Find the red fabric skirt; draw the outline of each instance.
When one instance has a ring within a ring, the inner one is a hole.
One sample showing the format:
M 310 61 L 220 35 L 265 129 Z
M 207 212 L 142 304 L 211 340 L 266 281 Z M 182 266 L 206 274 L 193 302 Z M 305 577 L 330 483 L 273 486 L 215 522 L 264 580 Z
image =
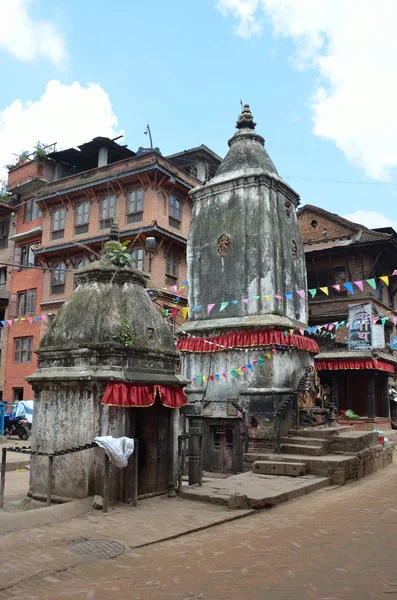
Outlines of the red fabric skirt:
M 187 397 L 182 388 L 178 386 L 145 385 L 120 382 L 109 382 L 102 400 L 103 405 L 123 407 L 148 407 L 154 404 L 157 392 L 163 405 L 169 408 L 180 408 L 187 404 Z
M 177 349 L 181 352 L 186 352 L 209 353 L 218 352 L 233 348 L 277 346 L 291 347 L 304 350 L 317 355 L 319 351 L 318 345 L 316 341 L 297 334 L 289 334 L 285 335 L 283 331 L 273 330 L 251 330 L 232 332 L 217 336 L 205 338 L 184 338 L 179 340 L 177 344 Z
M 317 371 L 326 370 L 359 370 L 374 369 L 394 373 L 395 369 L 393 364 L 373 359 L 353 359 L 335 360 L 315 360 L 315 367 Z

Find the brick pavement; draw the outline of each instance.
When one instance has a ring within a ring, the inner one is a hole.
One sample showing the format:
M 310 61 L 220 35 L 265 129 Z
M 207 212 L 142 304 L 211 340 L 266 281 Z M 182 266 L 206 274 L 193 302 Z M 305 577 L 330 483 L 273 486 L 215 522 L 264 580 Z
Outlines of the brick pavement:
M 356 483 L 337 488 L 328 488 L 286 504 L 194 534 L 135 550 L 129 547 L 122 556 L 108 561 L 75 562 L 66 570 L 50 574 L 43 571 L 27 583 L 9 589 L 0 597 L 18 600 L 226 600 L 244 599 L 257 600 L 335 600 L 344 599 L 359 600 L 387 598 L 397 594 L 397 467 L 391 466 Z M 30 542 L 36 544 L 43 536 L 48 546 L 47 556 L 53 555 L 63 542 L 64 531 L 45 532 L 29 532 L 29 538 L 18 545 L 20 561 Z M 107 538 L 122 541 L 121 532 L 113 529 L 113 522 L 108 520 Z M 37 563 L 46 559 L 42 549 L 37 549 Z M 90 537 L 99 537 L 97 527 L 93 521 Z M 7 550 L 17 556 L 13 548 L 7 544 Z M 203 505 L 191 502 L 196 509 Z M 128 511 L 124 527 L 128 528 Z

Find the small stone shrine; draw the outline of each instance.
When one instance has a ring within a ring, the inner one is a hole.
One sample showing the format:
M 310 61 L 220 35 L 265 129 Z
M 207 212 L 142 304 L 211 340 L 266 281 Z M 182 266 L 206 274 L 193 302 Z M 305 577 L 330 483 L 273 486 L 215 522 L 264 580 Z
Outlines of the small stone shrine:
M 307 325 L 307 292 L 305 259 L 295 211 L 300 197 L 279 175 L 264 147 L 264 138 L 257 134 L 249 106 L 245 105 L 236 125 L 238 131 L 229 142 L 230 150 L 213 178 L 190 192 L 194 204 L 188 241 L 189 319 L 179 330 L 178 348 L 182 354 L 182 373 L 191 381 L 186 390 L 189 399 L 186 410 L 190 433 L 204 433 L 204 468 L 212 471 L 237 472 L 242 470 L 242 453 L 274 444 L 277 410 L 297 388 L 318 351 L 317 342 L 302 335 Z M 291 423 L 291 409 L 284 412 L 281 429 L 284 436 Z
M 112 227 L 109 241 L 105 243 L 100 260 L 75 272 L 76 289 L 59 311 L 41 341 L 38 353 L 39 362 L 37 370 L 29 379 L 35 393 L 35 404 L 32 441 L 32 451 L 52 452 L 92 443 L 96 436 L 130 437 L 138 439 L 138 495 L 143 496 L 169 491 L 172 495 L 176 482 L 177 459 L 178 409 L 187 402 L 182 388 L 187 382 L 175 373 L 179 359 L 170 329 L 146 292 L 147 275 L 117 259 L 121 249 L 117 225 Z M 60 501 L 103 493 L 103 450 L 90 449 L 55 458 L 53 474 L 53 501 Z M 42 500 L 46 493 L 47 457 L 32 455 L 29 496 Z M 114 500 L 128 500 L 128 487 L 131 483 L 129 468 L 121 469 L 111 469 L 110 498 Z

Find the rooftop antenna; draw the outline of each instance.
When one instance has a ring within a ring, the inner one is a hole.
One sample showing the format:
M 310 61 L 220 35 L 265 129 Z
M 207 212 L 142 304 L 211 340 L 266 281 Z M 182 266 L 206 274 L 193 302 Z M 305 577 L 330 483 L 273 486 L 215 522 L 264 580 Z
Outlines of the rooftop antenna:
M 240 102 L 241 110 L 243 110 L 243 103 L 241 99 Z
M 144 132 L 145 135 L 149 135 L 151 149 L 153 149 L 153 145 L 151 132 L 149 124 L 147 124 L 146 130 Z

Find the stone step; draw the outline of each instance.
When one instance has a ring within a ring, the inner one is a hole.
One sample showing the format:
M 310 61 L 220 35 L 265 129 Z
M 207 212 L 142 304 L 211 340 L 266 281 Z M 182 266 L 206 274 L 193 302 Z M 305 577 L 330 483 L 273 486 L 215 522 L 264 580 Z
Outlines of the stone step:
M 281 437 L 281 444 L 297 444 L 303 446 L 311 445 L 320 447 L 324 448 L 324 447 L 328 448 L 330 444 L 328 438 L 313 438 L 307 437 L 291 436 L 286 437 Z
M 302 476 L 306 474 L 306 467 L 305 463 L 290 462 L 280 461 L 255 461 L 252 465 L 252 472 L 261 474 L 270 475 L 289 476 L 293 477 Z
M 297 435 L 300 437 L 317 438 L 331 438 L 337 435 L 350 432 L 355 430 L 354 426 L 343 426 L 339 427 L 334 427 L 322 428 L 318 427 L 308 428 L 293 429 L 289 430 L 289 435 Z
M 331 483 L 334 485 L 340 485 L 346 482 L 358 479 L 389 465 L 393 459 L 393 448 L 386 449 L 378 445 L 366 449 L 356 455 L 336 454 L 329 454 L 321 456 L 315 456 L 307 454 L 291 454 L 287 453 L 283 454 L 265 453 L 247 453 L 243 455 L 244 464 L 244 468 L 251 470 L 253 461 L 273 461 L 305 463 L 307 473 L 319 476 L 331 477 Z M 301 448 L 309 448 L 307 446 Z
M 281 444 L 281 452 L 288 454 L 299 454 L 313 456 L 323 456 L 327 454 L 327 449 L 321 446 L 315 445 L 302 445 L 291 443 L 286 444 Z

